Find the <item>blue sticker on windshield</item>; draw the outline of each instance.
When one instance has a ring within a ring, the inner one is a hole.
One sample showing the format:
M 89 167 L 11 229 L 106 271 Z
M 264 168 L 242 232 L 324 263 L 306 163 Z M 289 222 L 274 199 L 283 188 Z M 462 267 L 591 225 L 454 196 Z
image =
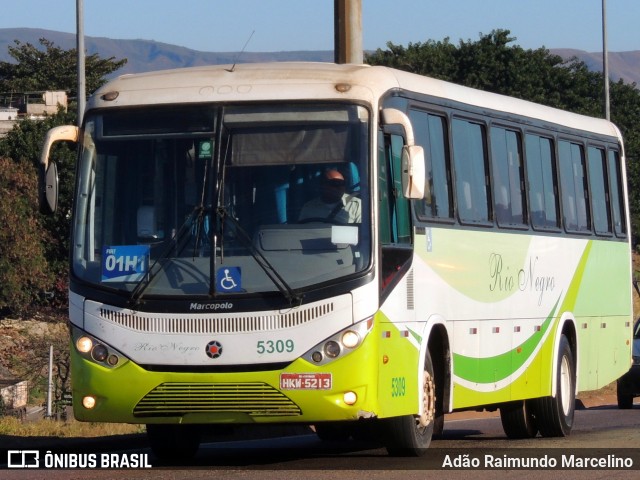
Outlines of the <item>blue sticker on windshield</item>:
M 217 270 L 216 275 L 216 289 L 220 292 L 238 292 L 242 291 L 241 282 L 241 271 L 240 267 L 230 267 L 226 266 Z
M 148 272 L 150 253 L 150 245 L 129 245 L 127 246 L 104 246 L 102 252 L 102 282 L 140 282 Z

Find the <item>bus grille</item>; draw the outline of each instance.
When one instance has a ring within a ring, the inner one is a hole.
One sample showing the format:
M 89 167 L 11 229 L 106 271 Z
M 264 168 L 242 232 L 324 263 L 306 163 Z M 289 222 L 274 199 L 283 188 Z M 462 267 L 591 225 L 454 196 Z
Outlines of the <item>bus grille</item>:
M 142 399 L 134 408 L 134 416 L 141 417 L 164 416 L 180 416 L 191 413 L 240 413 L 252 416 L 294 416 L 302 414 L 300 407 L 278 390 L 264 383 L 165 383 L 158 386 L 146 395 Z
M 225 316 L 216 317 L 205 315 L 199 317 L 175 315 L 164 317 L 147 314 L 143 312 L 135 312 L 102 306 L 99 310 L 102 319 L 132 330 L 149 333 L 190 334 L 206 334 L 247 333 L 259 331 L 272 331 L 297 327 L 334 312 L 334 302 L 329 302 L 305 308 L 301 308 L 280 314 L 264 314 L 252 315 L 231 313 Z

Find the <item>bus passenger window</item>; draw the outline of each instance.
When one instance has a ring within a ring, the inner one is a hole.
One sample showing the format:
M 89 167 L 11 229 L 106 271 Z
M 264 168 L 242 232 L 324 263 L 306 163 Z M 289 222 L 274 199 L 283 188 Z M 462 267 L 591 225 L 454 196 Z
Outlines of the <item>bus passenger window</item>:
M 591 206 L 593 214 L 593 221 L 596 234 L 603 234 L 607 235 L 612 233 L 609 207 L 610 199 L 606 177 L 606 171 L 605 154 L 604 149 L 592 147 L 588 147 L 588 155 L 589 181 L 591 196 Z
M 613 223 L 615 234 L 620 237 L 626 236 L 626 220 L 623 213 L 625 209 L 621 177 L 619 152 L 614 150 L 609 150 L 607 159 L 608 165 L 608 174 L 610 185 L 610 193 L 613 215 Z
M 527 134 L 525 139 L 526 161 L 526 168 L 528 180 L 528 187 L 531 224 L 538 229 L 554 229 L 559 227 L 558 204 L 556 184 L 556 175 L 552 140 L 532 134 Z
M 559 141 L 560 186 L 562 194 L 563 216 L 564 222 L 566 229 L 571 231 L 587 232 L 591 230 L 591 219 L 587 201 L 587 189 L 585 165 L 585 161 L 583 149 L 580 145 L 566 141 Z
M 417 144 L 423 147 L 425 151 L 425 181 L 429 187 L 425 190 L 431 194 L 423 200 L 415 202 L 416 210 L 418 217 L 436 218 L 445 219 L 453 218 L 453 204 L 451 196 L 450 172 L 450 162 L 449 158 L 446 119 L 443 117 L 416 110 L 410 110 L 410 117 L 413 125 Z
M 486 222 L 490 221 L 489 210 L 489 198 L 487 180 L 486 147 L 483 132 L 483 127 L 479 124 L 457 119 L 453 119 L 453 152 L 456 181 L 458 213 L 460 221 L 472 223 Z
M 491 133 L 492 160 L 496 218 L 499 225 L 516 225 L 525 223 L 524 215 L 523 178 L 520 138 L 517 132 L 493 127 Z

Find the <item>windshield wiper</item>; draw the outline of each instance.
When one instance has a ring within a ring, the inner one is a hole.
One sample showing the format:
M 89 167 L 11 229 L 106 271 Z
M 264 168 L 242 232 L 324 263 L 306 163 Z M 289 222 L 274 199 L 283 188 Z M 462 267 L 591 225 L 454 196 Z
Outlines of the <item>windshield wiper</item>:
M 297 306 L 301 305 L 303 297 L 291 287 L 262 253 L 256 248 L 247 232 L 243 229 L 238 220 L 228 213 L 227 209 L 223 206 L 219 206 L 216 211 L 217 215 L 221 220 L 221 224 L 224 225 L 225 221 L 229 220 L 238 234 L 237 238 L 242 242 L 256 262 L 283 295 L 289 302 L 290 306 Z
M 139 301 L 151 282 L 162 269 L 161 267 L 154 269 L 159 262 L 167 258 L 171 252 L 175 249 L 175 255 L 179 257 L 188 242 L 183 240 L 190 237 L 185 235 L 194 225 L 196 229 L 196 240 L 194 250 L 194 257 L 198 247 L 198 243 L 206 211 L 205 207 L 201 205 L 197 205 L 187 217 L 175 235 L 156 259 L 150 267 L 147 274 L 136 286 L 132 291 L 128 302 L 131 307 L 136 307 L 139 303 Z

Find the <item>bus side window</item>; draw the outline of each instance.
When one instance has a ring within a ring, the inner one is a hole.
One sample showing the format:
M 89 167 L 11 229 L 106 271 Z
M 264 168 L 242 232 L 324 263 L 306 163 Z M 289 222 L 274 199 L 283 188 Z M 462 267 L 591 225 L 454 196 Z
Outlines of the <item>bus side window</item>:
M 409 115 L 413 124 L 416 143 L 425 149 L 425 181 L 428 187 L 425 191 L 430 192 L 430 196 L 414 203 L 418 217 L 423 218 L 448 219 L 453 218 L 453 203 L 451 195 L 450 168 L 450 158 L 448 150 L 447 125 L 445 117 L 417 110 L 411 110 Z
M 499 226 L 526 224 L 524 215 L 523 174 L 521 155 L 521 143 L 519 134 L 514 131 L 496 127 L 491 127 L 491 135 L 492 159 L 496 218 Z
M 567 230 L 586 232 L 591 231 L 591 222 L 590 211 L 588 207 L 588 202 L 584 153 L 581 145 L 567 141 L 559 141 L 558 145 L 560 170 L 560 184 L 562 195 L 562 203 L 564 223 Z
M 453 154 L 455 171 L 458 207 L 458 213 L 461 223 L 472 223 L 487 222 L 490 220 L 488 180 L 488 173 L 486 157 L 486 143 L 482 125 L 477 123 L 459 119 L 453 119 Z
M 559 223 L 556 175 L 552 140 L 538 135 L 527 134 L 525 138 L 526 164 L 531 222 L 535 229 L 555 229 L 559 227 Z
M 593 221 L 596 234 L 607 235 L 612 234 L 610 212 L 610 200 L 609 189 L 606 180 L 607 173 L 604 148 L 588 147 L 588 163 L 589 183 L 591 195 L 591 206 L 593 214 Z
M 402 196 L 401 162 L 401 154 L 404 143 L 403 138 L 397 135 L 384 135 L 380 132 L 379 139 L 378 163 L 379 213 L 379 236 L 382 249 L 381 275 L 383 288 L 388 285 L 411 257 L 412 253 L 411 244 L 411 223 L 408 200 Z
M 613 223 L 615 234 L 620 237 L 626 237 L 626 219 L 624 215 L 624 201 L 622 185 L 622 181 L 619 152 L 611 149 L 608 152 L 607 163 L 608 161 L 608 174 L 610 186 L 610 190 L 613 218 Z

